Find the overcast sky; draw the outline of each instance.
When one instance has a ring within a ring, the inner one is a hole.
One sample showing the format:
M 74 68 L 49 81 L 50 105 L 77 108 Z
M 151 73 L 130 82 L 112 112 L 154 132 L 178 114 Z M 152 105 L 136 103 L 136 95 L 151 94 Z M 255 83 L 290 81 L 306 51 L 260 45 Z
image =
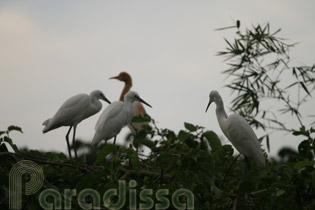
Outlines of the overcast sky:
M 288 38 L 294 42 L 300 42 L 291 52 L 291 56 L 303 64 L 312 65 L 315 60 L 315 24 L 314 1 L 272 0 L 258 1 L 244 0 L 240 1 L 144 0 L 120 1 L 122 0 L 74 1 L 8 1 L 0 0 L 0 70 L 1 74 L 0 93 L 0 130 L 4 130 L 10 125 L 18 125 L 24 130 L 24 134 L 12 133 L 11 137 L 19 147 L 26 146 L 32 149 L 52 150 L 66 152 L 65 134 L 68 128 L 64 127 L 42 135 L 42 122 L 53 115 L 66 99 L 78 93 L 88 93 L 96 89 L 102 90 L 110 101 L 118 100 L 123 86 L 121 82 L 107 79 L 123 71 L 129 72 L 133 78 L 134 88 L 141 97 L 152 105 L 153 109 L 147 108 L 148 113 L 158 122 L 158 126 L 178 131 L 183 128 L 183 121 L 201 125 L 223 137 L 223 133 L 218 126 L 213 105 L 205 115 L 209 92 L 214 89 L 220 92 L 224 100 L 227 112 L 232 98 L 229 89 L 224 87 L 228 81 L 222 73 L 227 67 L 222 58 L 215 55 L 217 52 L 225 49 L 224 36 L 231 37 L 235 31 L 215 31 L 214 29 L 232 25 L 234 20 L 241 20 L 242 27 L 249 27 L 253 24 L 270 22 L 272 29 L 283 28 L 279 36 Z M 94 127 L 100 113 L 78 124 L 77 137 L 90 142 L 94 134 Z M 290 135 L 275 134 L 271 140 L 271 154 L 275 155 L 278 149 L 286 144 L 296 148 L 299 142 Z M 312 105 L 303 107 L 303 114 L 313 114 L 314 100 Z M 293 127 L 299 126 L 294 118 L 288 118 Z M 121 142 L 129 128 L 125 128 L 119 138 Z M 103 109 L 108 105 L 103 102 Z M 258 136 L 264 135 L 261 131 Z

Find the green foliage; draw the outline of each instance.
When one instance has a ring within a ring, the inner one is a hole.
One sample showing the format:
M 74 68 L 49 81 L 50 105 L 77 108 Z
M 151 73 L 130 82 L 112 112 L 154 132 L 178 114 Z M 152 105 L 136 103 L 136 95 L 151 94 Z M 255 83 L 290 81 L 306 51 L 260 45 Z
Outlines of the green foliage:
M 216 151 L 220 149 L 222 145 L 220 140 L 218 136 L 212 131 L 207 131 L 203 133 L 203 135 L 207 140 L 212 150 L 212 151 Z
M 98 155 L 96 160 L 95 160 L 94 164 L 97 164 L 103 160 L 104 160 L 105 157 L 111 153 L 116 151 L 116 146 L 111 144 L 108 144 L 104 146 L 101 151 Z
M 140 168 L 140 163 L 138 155 L 132 148 L 128 148 L 127 150 L 126 148 L 126 152 L 130 165 L 134 171 L 138 174 L 139 174 Z
M 134 116 L 132 120 L 133 123 L 140 122 L 150 122 L 151 121 L 151 117 L 149 115 L 145 114 L 145 116 L 137 115 L 139 116 Z
M 17 147 L 13 142 L 11 138 L 9 136 L 10 132 L 15 131 L 19 131 L 17 132 L 23 133 L 22 129 L 20 127 L 11 125 L 11 126 L 8 127 L 6 131 L 0 131 L 0 152 L 6 152 L 8 151 L 7 147 L 5 143 L 9 144 L 14 151 L 17 152 L 18 152 L 18 148 Z
M 299 131 L 294 131 L 292 135 L 301 135 L 306 138 L 299 146 L 299 152 L 294 155 L 294 159 L 281 159 L 281 161 L 271 160 L 265 169 L 258 169 L 253 161 L 251 164 L 251 168 L 244 182 L 239 184 L 245 164 L 244 158 L 233 157 L 234 149 L 229 145 L 223 145 L 216 134 L 212 131 L 204 131 L 204 127 L 184 123 L 184 129 L 176 133 L 168 129 L 159 129 L 154 123 L 154 128 L 148 129 L 146 135 L 158 140 L 159 144 L 150 148 L 151 152 L 146 156 L 140 155 L 131 147 L 125 148 L 109 144 L 96 148 L 92 148 L 84 142 L 78 143 L 78 151 L 86 151 L 85 153 L 79 152 L 79 158 L 72 163 L 63 153 L 43 152 L 34 150 L 20 149 L 18 153 L 0 152 L 1 188 L 8 189 L 8 179 L 9 171 L 16 162 L 23 159 L 33 160 L 42 166 L 45 176 L 45 182 L 40 191 L 33 195 L 23 196 L 24 209 L 40 209 L 38 199 L 40 192 L 46 189 L 54 189 L 62 193 L 67 189 L 77 189 L 77 194 L 84 189 L 95 189 L 101 196 L 109 189 L 118 189 L 119 180 L 126 180 L 127 185 L 132 180 L 136 181 L 137 203 L 143 203 L 139 196 L 140 192 L 144 189 L 153 189 L 153 195 L 149 197 L 157 204 L 161 202 L 154 195 L 160 189 L 168 189 L 170 205 L 169 209 L 174 209 L 171 204 L 171 194 L 179 189 L 184 188 L 193 192 L 195 201 L 195 209 L 231 209 L 236 200 L 235 193 L 240 192 L 238 204 L 238 209 L 312 209 L 315 205 L 314 201 L 315 196 L 314 163 L 313 156 L 308 155 L 310 150 L 314 155 L 314 128 L 306 129 L 302 127 Z M 73 196 L 71 204 L 73 209 L 81 209 L 77 201 L 77 196 Z M 127 199 L 123 209 L 128 209 L 130 192 L 128 189 L 125 194 Z M 2 202 L 1 206 L 7 206 L 8 202 Z M 114 197 L 113 202 L 118 199 Z

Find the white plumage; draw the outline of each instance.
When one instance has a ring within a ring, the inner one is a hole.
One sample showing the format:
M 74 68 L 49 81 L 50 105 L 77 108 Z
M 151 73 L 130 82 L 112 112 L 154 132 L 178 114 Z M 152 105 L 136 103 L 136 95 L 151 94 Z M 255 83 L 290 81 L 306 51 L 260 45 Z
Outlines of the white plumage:
M 131 123 L 132 119 L 134 115 L 134 107 L 133 102 L 138 101 L 147 105 L 150 107 L 152 107 L 142 99 L 139 96 L 135 91 L 129 91 L 124 98 L 124 102 L 120 101 L 116 101 L 109 105 L 103 112 L 99 118 L 96 124 L 95 129 L 95 134 L 92 141 L 92 145 L 95 146 L 102 140 L 106 141 L 114 137 L 120 132 L 123 127 Z M 115 139 L 114 142 L 115 145 Z
M 95 114 L 101 110 L 103 104 L 98 100 L 101 99 L 109 103 L 110 102 L 101 91 L 97 90 L 93 90 L 90 94 L 80 94 L 73 96 L 64 102 L 53 117 L 43 122 L 44 128 L 43 133 L 56 129 L 62 126 L 70 126 L 69 130 L 66 136 L 67 143 L 68 147 L 69 156 L 71 157 L 71 152 L 70 152 L 68 136 L 70 132 L 72 127 L 74 127 L 73 140 L 73 144 L 75 139 L 75 133 L 77 125 L 83 120 Z M 76 149 L 75 152 L 76 155 Z
M 241 116 L 237 114 L 232 114 L 228 116 L 225 111 L 222 99 L 218 92 L 214 90 L 210 93 L 209 97 L 210 99 L 206 110 L 206 112 L 212 102 L 215 102 L 216 106 L 216 113 L 217 117 L 220 127 L 224 134 L 238 151 L 247 158 L 254 160 L 258 167 L 262 168 L 266 165 L 264 156 L 259 143 L 258 139 L 253 130 L 245 119 Z

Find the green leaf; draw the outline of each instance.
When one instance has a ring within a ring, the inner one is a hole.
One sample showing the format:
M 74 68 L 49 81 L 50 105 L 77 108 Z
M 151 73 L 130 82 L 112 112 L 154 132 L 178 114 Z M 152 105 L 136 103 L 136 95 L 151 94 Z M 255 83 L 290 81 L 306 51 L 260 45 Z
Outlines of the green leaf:
M 303 134 L 299 131 L 293 131 L 292 134 L 296 136 L 301 135 Z
M 209 152 L 201 150 L 195 150 L 197 151 L 199 155 L 199 159 L 198 160 L 199 164 L 203 166 L 206 170 L 208 170 L 211 176 L 214 176 L 215 172 L 215 161 L 213 157 Z
M 277 197 L 281 196 L 285 194 L 285 191 L 280 189 L 280 191 L 279 189 L 276 193 L 276 197 Z
M 270 146 L 269 135 L 266 135 L 266 140 L 268 152 L 270 152 Z
M 310 151 L 310 142 L 307 140 L 302 141 L 299 145 L 298 148 L 298 150 L 300 155 L 305 156 L 309 155 Z
M 0 152 L 8 152 L 8 150 L 5 144 L 1 144 L 0 147 Z
M 15 153 L 19 152 L 19 151 L 16 145 L 14 144 L 9 145 L 11 146 Z
M 1 188 L 3 185 L 8 186 L 9 184 L 9 178 L 8 174 L 1 173 L 0 176 L 0 187 L 1 185 L 0 190 L 0 191 L 4 189 L 2 188 Z
M 294 166 L 296 169 L 300 169 L 300 168 L 309 166 L 314 167 L 315 164 L 314 161 L 302 161 L 295 163 Z
M 305 129 L 305 126 L 301 126 L 299 132 L 298 130 L 294 130 L 292 134 L 296 136 L 301 135 L 308 136 L 309 135 L 309 131 Z
M 223 145 L 222 148 L 224 152 L 225 155 L 232 156 L 234 152 L 234 150 L 232 146 L 230 145 Z
M 301 85 L 305 92 L 310 96 L 311 95 L 307 88 L 303 82 L 300 82 Z
M 126 148 L 126 152 L 130 163 L 133 169 L 139 174 L 140 168 L 140 163 L 138 155 L 132 148 L 128 148 L 127 150 Z
M 185 128 L 191 132 L 195 132 L 197 129 L 197 127 L 192 124 L 185 122 L 184 123 Z
M 149 115 L 145 114 L 145 116 L 137 115 L 139 116 L 134 116 L 132 120 L 133 123 L 142 122 L 150 122 L 151 121 L 151 117 Z
M 156 144 L 153 141 L 146 138 L 137 138 L 134 140 L 135 144 L 140 144 L 146 146 L 151 149 L 153 146 L 154 148 Z
M 94 163 L 94 165 L 98 164 L 100 162 L 109 154 L 117 150 L 117 147 L 115 145 L 111 144 L 106 144 L 102 149 L 101 151 L 97 157 Z
M 13 143 L 12 139 L 7 136 L 4 136 L 3 140 L 5 141 L 3 142 L 6 142 L 10 144 L 11 146 Z
M 205 137 L 206 138 L 208 142 L 211 147 L 212 151 L 217 151 L 222 145 L 220 140 L 216 133 L 212 131 L 205 131 L 207 132 L 203 133 L 203 137 Z
M 86 175 L 81 179 L 79 183 L 77 183 L 76 188 L 79 192 L 80 191 L 83 189 L 88 188 L 94 185 L 95 184 L 100 183 L 105 181 L 103 179 L 105 175 L 103 171 L 97 171 Z
M 199 153 L 198 164 L 202 165 L 203 168 L 208 171 L 208 174 L 210 179 L 211 191 L 214 192 L 215 196 L 217 199 L 221 197 L 223 192 L 223 191 L 218 188 L 215 184 L 215 172 L 216 174 L 215 165 L 215 160 L 212 155 L 208 152 L 200 150 Z
M 218 199 L 222 197 L 223 193 L 223 191 L 218 188 L 214 183 L 211 183 L 211 191 L 214 192 L 216 200 L 217 199 Z
M 13 142 L 12 139 L 7 136 L 4 136 L 3 140 L 5 141 L 3 142 L 7 142 L 12 148 L 15 152 L 18 152 L 19 151 L 17 147 Z
M 178 135 L 178 139 L 181 141 L 185 141 L 190 138 L 191 135 L 188 133 L 182 130 L 181 129 Z
M 6 133 L 5 131 L 0 131 L 0 136 Z
M 18 131 L 22 133 L 23 133 L 22 129 L 20 127 L 11 125 L 11 126 L 8 127 L 8 131 Z
M 240 23 L 241 24 L 240 20 L 237 20 L 236 22 L 236 26 L 239 30 L 240 27 Z

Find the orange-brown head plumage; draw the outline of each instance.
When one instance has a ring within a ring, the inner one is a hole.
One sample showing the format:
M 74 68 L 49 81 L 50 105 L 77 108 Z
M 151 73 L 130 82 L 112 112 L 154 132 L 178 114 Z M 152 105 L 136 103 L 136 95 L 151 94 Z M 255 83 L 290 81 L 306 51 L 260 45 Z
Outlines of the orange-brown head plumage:
M 130 75 L 126 72 L 122 72 L 117 76 L 109 78 L 112 79 L 117 79 L 117 80 L 125 82 L 125 84 L 127 84 L 131 86 L 132 86 L 132 79 Z
M 132 86 L 132 79 L 130 75 L 126 72 L 122 72 L 117 76 L 112 77 L 109 79 L 116 79 L 125 83 L 125 85 L 122 92 L 120 96 L 120 101 L 124 101 L 124 97 L 127 92 L 129 92 Z

